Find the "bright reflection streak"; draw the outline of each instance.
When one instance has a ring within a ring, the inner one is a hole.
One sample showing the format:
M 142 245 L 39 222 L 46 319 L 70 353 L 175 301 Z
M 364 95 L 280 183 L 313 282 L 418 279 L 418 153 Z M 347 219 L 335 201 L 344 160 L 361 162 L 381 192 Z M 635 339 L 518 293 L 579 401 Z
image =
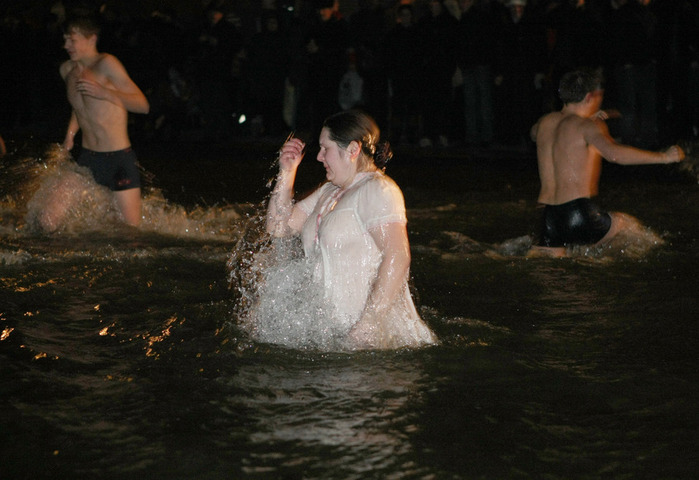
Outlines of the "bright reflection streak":
M 160 355 L 154 351 L 154 347 L 157 343 L 161 342 L 170 336 L 173 324 L 177 321 L 177 317 L 173 316 L 167 320 L 165 326 L 162 331 L 160 335 L 154 336 L 149 336 L 148 334 L 144 334 L 143 338 L 148 342 L 148 346 L 146 348 L 146 355 L 150 357 L 154 357 L 156 358 Z
M 14 329 L 9 327 L 7 328 L 5 328 L 0 335 L 0 341 L 6 340 Z

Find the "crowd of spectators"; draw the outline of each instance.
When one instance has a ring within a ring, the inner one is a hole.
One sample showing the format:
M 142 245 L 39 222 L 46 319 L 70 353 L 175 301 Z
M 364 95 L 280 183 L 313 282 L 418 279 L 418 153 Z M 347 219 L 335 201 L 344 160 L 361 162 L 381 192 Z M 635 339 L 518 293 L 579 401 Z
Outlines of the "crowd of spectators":
M 184 13 L 175 7 L 135 9 L 129 2 L 99 2 L 93 5 L 65 0 L 22 7 L 19 1 L 1 11 L 2 64 L 0 134 L 29 128 L 50 133 L 65 126 L 69 112 L 57 66 L 66 59 L 60 25 L 67 14 L 81 10 L 98 10 L 104 24 L 99 49 L 117 55 L 151 102 L 151 114 L 133 117 L 134 137 L 169 139 L 195 134 L 214 142 L 232 135 L 285 136 L 292 130 L 316 135 L 323 118 L 341 109 L 361 107 L 373 116 L 393 142 L 427 146 L 503 144 L 527 148 L 529 128 L 541 114 L 560 108 L 556 92 L 559 77 L 568 70 L 584 66 L 603 69 L 607 81 L 605 107 L 618 109 L 623 116 L 609 127 L 622 142 L 648 149 L 699 136 L 699 7 L 687 0 L 352 0 L 351 8 L 340 4 L 351 0 L 202 1 L 196 10 Z

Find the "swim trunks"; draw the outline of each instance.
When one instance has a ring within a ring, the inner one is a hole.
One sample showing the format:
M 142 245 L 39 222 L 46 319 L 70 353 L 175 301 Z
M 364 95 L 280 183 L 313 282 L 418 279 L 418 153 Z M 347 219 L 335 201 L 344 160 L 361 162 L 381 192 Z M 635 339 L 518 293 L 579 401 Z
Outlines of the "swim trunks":
M 605 236 L 611 227 L 612 220 L 610 215 L 602 210 L 588 198 L 580 198 L 560 205 L 546 205 L 540 228 L 539 246 L 552 247 L 560 247 L 572 244 L 584 245 L 597 243 Z
M 77 160 L 78 165 L 89 168 L 96 182 L 101 185 L 108 187 L 111 191 L 118 191 L 136 188 L 140 188 L 140 173 L 138 169 L 135 152 L 130 147 L 122 150 L 111 152 L 99 152 L 93 151 L 83 148 L 81 153 Z

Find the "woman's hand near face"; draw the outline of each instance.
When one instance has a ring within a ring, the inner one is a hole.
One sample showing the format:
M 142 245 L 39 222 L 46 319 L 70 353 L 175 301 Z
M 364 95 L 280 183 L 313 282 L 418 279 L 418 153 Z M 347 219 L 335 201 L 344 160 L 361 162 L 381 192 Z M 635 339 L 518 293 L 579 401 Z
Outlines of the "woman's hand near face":
M 293 188 L 297 169 L 304 156 L 305 143 L 296 138 L 291 138 L 285 142 L 279 152 L 279 173 L 277 177 L 275 187 L 270 198 L 266 222 L 267 231 L 274 236 L 282 237 L 298 233 L 302 227 L 308 214 L 293 205 Z
M 303 158 L 305 153 L 305 143 L 297 138 L 291 138 L 281 147 L 279 154 L 280 171 L 294 171 L 297 169 Z

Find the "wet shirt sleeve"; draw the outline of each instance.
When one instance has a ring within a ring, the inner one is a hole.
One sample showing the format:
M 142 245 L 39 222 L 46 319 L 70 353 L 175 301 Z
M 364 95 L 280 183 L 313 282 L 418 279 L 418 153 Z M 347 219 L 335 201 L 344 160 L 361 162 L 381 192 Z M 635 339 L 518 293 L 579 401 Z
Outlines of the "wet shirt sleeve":
M 367 183 L 362 189 L 357 207 L 357 213 L 361 221 L 367 230 L 383 225 L 391 223 L 407 223 L 407 220 L 403 195 L 399 187 L 389 177 L 381 176 Z

